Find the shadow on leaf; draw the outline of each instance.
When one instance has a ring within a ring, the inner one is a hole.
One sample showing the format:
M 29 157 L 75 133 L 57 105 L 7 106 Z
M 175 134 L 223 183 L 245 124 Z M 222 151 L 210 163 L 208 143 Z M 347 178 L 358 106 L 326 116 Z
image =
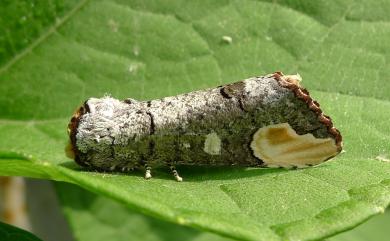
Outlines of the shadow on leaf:
M 272 173 L 279 173 L 289 171 L 289 170 L 277 168 L 264 168 L 250 167 L 228 166 L 200 166 L 180 165 L 176 168 L 186 182 L 198 182 L 214 180 L 227 180 L 245 178 L 266 175 Z M 125 172 L 112 171 L 114 172 L 99 170 L 92 167 L 90 168 L 82 167 L 70 160 L 59 165 L 77 172 L 98 173 L 103 175 L 138 176 L 143 176 L 144 172 L 144 168 L 140 168 L 133 171 Z M 152 169 L 153 179 L 175 180 L 168 167 L 161 166 Z

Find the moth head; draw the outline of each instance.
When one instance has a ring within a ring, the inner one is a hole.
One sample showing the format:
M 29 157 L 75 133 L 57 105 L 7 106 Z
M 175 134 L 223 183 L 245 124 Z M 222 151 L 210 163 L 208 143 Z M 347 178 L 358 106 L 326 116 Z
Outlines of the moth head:
M 262 160 L 265 165 L 272 167 L 302 167 L 316 165 L 325 161 L 336 155 L 340 152 L 339 148 L 336 144 L 335 139 L 331 138 L 316 138 L 310 133 L 302 135 L 298 135 L 292 127 L 287 123 L 282 123 L 280 124 L 270 125 L 258 129 L 254 135 L 250 146 L 253 152 L 254 156 Z
M 73 115 L 69 123 L 68 124 L 67 133 L 68 131 L 69 140 L 67 145 L 65 149 L 66 156 L 72 159 L 76 159 L 77 155 L 76 141 L 76 137 L 77 129 L 81 116 L 88 112 L 89 112 L 89 107 L 86 101 L 85 103 L 76 110 Z

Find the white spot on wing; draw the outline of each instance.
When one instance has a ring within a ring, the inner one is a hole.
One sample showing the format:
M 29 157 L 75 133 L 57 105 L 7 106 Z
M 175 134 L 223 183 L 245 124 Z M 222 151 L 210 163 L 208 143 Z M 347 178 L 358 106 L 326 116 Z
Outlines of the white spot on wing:
M 206 137 L 204 145 L 204 151 L 209 154 L 212 155 L 220 155 L 221 151 L 221 141 L 218 135 L 214 132 L 207 134 Z

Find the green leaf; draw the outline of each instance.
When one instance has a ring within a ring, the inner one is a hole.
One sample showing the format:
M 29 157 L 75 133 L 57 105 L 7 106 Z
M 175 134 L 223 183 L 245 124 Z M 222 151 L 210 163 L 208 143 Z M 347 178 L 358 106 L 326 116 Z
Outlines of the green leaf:
M 16 241 L 14 240 L 21 241 L 42 241 L 34 235 L 26 231 L 16 227 L 0 222 L 0 236 L 2 241 Z
M 320 239 L 351 228 L 384 210 L 390 202 L 390 127 L 388 123 L 390 116 L 390 86 L 389 77 L 390 36 L 389 17 L 385 9 L 390 9 L 390 3 L 383 1 L 231 1 L 161 1 L 106 1 L 77 2 L 46 31 L 41 31 L 38 38 L 13 58 L 2 57 L 0 71 L 0 175 L 17 175 L 51 179 L 75 183 L 89 190 L 112 198 L 135 210 L 160 219 L 244 240 Z M 344 136 L 346 153 L 318 167 L 292 171 L 276 169 L 178 167 L 185 183 L 176 183 L 166 170 L 156 170 L 153 180 L 145 181 L 141 173 L 119 174 L 96 173 L 83 171 L 63 155 L 67 140 L 66 125 L 74 109 L 88 97 L 97 97 L 109 93 L 118 98 L 150 99 L 214 86 L 252 76 L 270 73 L 277 70 L 292 73 L 299 72 L 304 78 L 304 84 L 319 101 Z M 232 43 L 222 42 L 222 36 L 231 36 Z M 17 37 L 12 37 L 11 42 L 23 41 Z M 19 29 L 7 29 L 12 32 Z
M 150 241 L 178 240 L 187 241 L 227 241 L 232 240 L 210 233 L 202 232 L 186 227 L 158 220 L 132 211 L 117 202 L 102 196 L 91 193 L 74 185 L 58 182 L 55 185 L 62 208 L 73 232 L 74 238 L 78 241 L 103 241 L 107 240 L 118 241 L 124 240 L 129 241 L 139 241 L 137 240 Z
M 230 239 L 214 235 L 209 233 L 196 231 L 192 229 L 157 220 L 131 211 L 124 206 L 107 198 L 91 193 L 73 185 L 57 182 L 55 186 L 57 191 L 60 202 L 67 219 L 70 224 L 76 240 L 81 241 L 88 241 L 92 239 L 96 241 L 105 240 L 109 239 L 114 241 L 129 240 L 127 241 L 138 240 L 151 241 L 166 240 L 218 241 L 226 241 Z M 329 241 L 364 241 L 368 240 L 385 241 L 389 240 L 387 231 L 390 220 L 390 209 L 385 214 L 379 215 L 365 223 L 351 230 L 327 239 Z
M 216 240 L 225 241 L 230 240 L 208 233 L 202 232 L 157 220 L 131 211 L 125 207 L 111 200 L 86 191 L 76 186 L 58 182 L 56 186 L 60 201 L 67 219 L 70 223 L 76 240 L 81 241 L 86 241 L 92 239 L 96 241 L 109 239 L 117 241 L 124 240 L 142 240 L 146 241 L 159 240 L 180 240 L 207 241 Z M 329 241 L 359 241 L 369 240 L 384 241 L 388 239 L 387 230 L 388 224 L 390 220 L 390 210 L 384 214 L 380 215 L 357 227 L 352 230 L 327 239 Z
M 390 210 L 387 210 L 385 214 L 378 215 L 365 223 L 357 227 L 352 230 L 338 235 L 327 240 L 329 241 L 365 241 L 369 240 L 382 241 L 388 241 L 388 228 L 390 221 Z

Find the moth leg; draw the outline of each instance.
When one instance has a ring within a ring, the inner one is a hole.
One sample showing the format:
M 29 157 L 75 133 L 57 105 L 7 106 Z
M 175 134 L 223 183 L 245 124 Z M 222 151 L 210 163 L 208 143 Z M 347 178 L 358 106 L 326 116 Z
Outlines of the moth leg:
M 147 165 L 149 164 L 144 164 L 144 167 L 146 171 L 145 172 L 145 179 L 149 179 L 152 178 L 151 171 L 151 167 Z
M 182 182 L 183 180 L 182 176 L 181 178 L 177 171 L 174 165 L 173 164 L 169 164 L 169 167 L 176 180 L 179 182 Z

